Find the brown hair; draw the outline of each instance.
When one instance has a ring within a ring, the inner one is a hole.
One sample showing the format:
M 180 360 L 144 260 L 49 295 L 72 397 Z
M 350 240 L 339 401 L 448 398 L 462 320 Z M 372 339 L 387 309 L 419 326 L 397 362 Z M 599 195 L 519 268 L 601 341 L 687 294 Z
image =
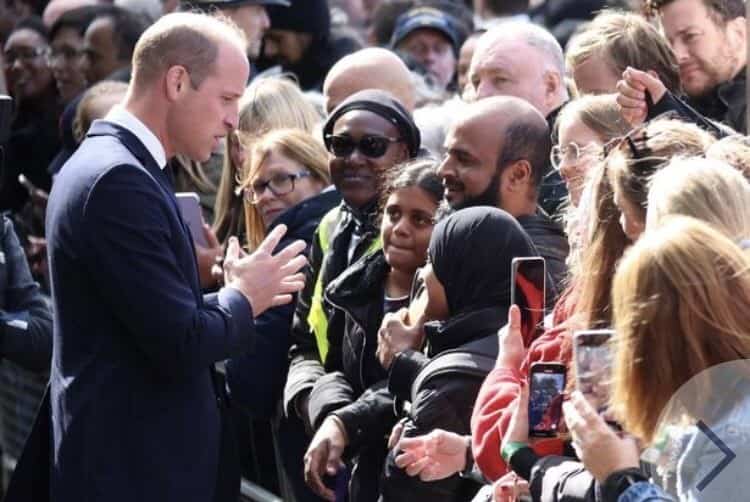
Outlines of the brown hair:
M 673 156 L 702 156 L 715 139 L 712 135 L 693 124 L 673 119 L 658 119 L 634 130 L 619 142 L 610 154 L 608 175 L 613 188 L 617 193 L 618 197 L 622 197 L 640 212 L 641 220 L 645 222 L 647 204 L 648 186 L 651 176 L 670 161 Z
M 566 60 L 570 70 L 582 64 L 593 56 L 600 55 L 615 74 L 620 75 L 630 66 L 644 71 L 652 70 L 672 93 L 680 93 L 681 85 L 677 60 L 665 37 L 653 26 L 640 15 L 618 11 L 604 11 L 599 14 L 579 33 L 572 38 L 567 49 Z
M 172 66 L 183 66 L 187 70 L 192 86 L 197 89 L 206 77 L 213 72 L 219 49 L 219 41 L 232 43 L 245 52 L 246 42 L 244 33 L 228 18 L 218 15 L 209 15 L 187 12 L 182 12 L 165 15 L 147 29 L 139 39 L 133 52 L 132 63 L 133 70 L 132 81 L 137 86 L 149 85 Z
M 246 174 L 240 185 L 241 190 L 249 187 L 257 177 L 258 172 L 267 158 L 272 153 L 278 153 L 303 165 L 309 170 L 312 177 L 324 186 L 330 185 L 330 175 L 328 169 L 328 154 L 323 146 L 308 133 L 298 129 L 276 129 L 259 138 L 250 138 L 251 143 L 248 149 L 250 153 L 245 163 L 243 170 Z M 266 235 L 266 230 L 259 212 L 256 206 L 245 201 L 244 208 L 247 237 L 247 248 L 252 251 L 257 248 Z
M 620 213 L 613 201 L 613 191 L 607 173 L 609 164 L 605 161 L 596 169 L 591 180 L 593 188 L 592 203 L 588 217 L 589 232 L 586 240 L 588 244 L 583 247 L 580 265 L 577 269 L 579 273 L 572 278 L 573 287 L 579 291 L 575 306 L 575 312 L 583 317 L 584 325 L 593 328 L 611 326 L 610 296 L 614 271 L 629 242 L 619 222 Z
M 614 411 L 626 430 L 648 443 L 653 440 L 662 411 L 682 385 L 702 371 L 719 364 L 750 357 L 750 336 L 747 331 L 750 321 L 750 278 L 748 257 L 733 241 L 707 224 L 688 217 L 677 217 L 654 232 L 647 232 L 626 255 L 616 273 L 613 291 L 613 304 L 616 333 L 613 389 L 611 401 Z

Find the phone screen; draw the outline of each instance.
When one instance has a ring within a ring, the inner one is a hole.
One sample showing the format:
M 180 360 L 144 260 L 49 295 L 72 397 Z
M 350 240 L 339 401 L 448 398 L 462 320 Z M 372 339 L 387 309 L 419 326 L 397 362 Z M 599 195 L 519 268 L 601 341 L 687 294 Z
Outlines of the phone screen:
M 577 388 L 587 399 L 592 406 L 600 413 L 606 412 L 609 400 L 612 364 L 612 357 L 610 347 L 610 342 L 615 332 L 611 330 L 578 331 L 574 337 L 574 356 L 576 368 L 576 376 Z
M 545 285 L 546 271 L 544 258 L 539 257 L 530 258 L 515 258 L 512 262 L 511 302 L 517 305 L 521 311 L 521 324 L 524 341 L 527 345 L 543 334 L 544 328 L 545 304 Z
M 543 363 L 532 365 L 530 373 L 529 418 L 529 429 L 532 436 L 556 436 L 562 412 L 562 405 L 565 387 L 565 367 L 561 364 Z

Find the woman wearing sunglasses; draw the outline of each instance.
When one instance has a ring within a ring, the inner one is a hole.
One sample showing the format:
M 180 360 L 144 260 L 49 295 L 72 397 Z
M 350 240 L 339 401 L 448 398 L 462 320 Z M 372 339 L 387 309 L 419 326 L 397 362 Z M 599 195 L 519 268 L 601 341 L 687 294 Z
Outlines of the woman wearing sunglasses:
M 342 102 L 331 114 L 323 129 L 325 145 L 330 153 L 329 167 L 332 180 L 343 199 L 342 203 L 324 216 L 316 232 L 309 257 L 310 264 L 305 287 L 297 303 L 292 329 L 291 362 L 284 395 L 284 405 L 288 415 L 298 417 L 312 432 L 317 424 L 310 422 L 308 406 L 310 392 L 316 382 L 327 370 L 340 368 L 340 347 L 345 328 L 345 315 L 323 300 L 323 294 L 328 284 L 359 258 L 373 253 L 381 247 L 378 229 L 378 202 L 383 191 L 385 176 L 394 166 L 416 156 L 420 146 L 420 134 L 409 112 L 389 93 L 377 90 L 365 90 L 354 94 Z
M 418 268 L 424 265 L 436 211 L 443 196 L 443 188 L 433 160 L 418 160 L 405 166 L 387 185 L 380 232 L 383 248 L 352 265 L 326 288 L 325 299 L 345 316 L 345 329 L 340 346 L 329 348 L 340 362 L 337 368 L 328 367 L 328 373 L 317 381 L 311 392 L 309 406 L 311 422 L 318 427 L 305 458 L 305 474 L 311 487 L 325 498 L 330 494 L 323 481 L 327 466 L 339 462 L 345 447 L 355 466 L 350 486 L 350 499 L 364 502 L 376 499 L 379 493 L 378 481 L 386 452 L 385 438 L 397 419 L 394 410 L 393 399 L 385 387 L 387 373 L 375 357 L 379 327 L 385 314 L 395 312 L 408 305 L 411 283 Z

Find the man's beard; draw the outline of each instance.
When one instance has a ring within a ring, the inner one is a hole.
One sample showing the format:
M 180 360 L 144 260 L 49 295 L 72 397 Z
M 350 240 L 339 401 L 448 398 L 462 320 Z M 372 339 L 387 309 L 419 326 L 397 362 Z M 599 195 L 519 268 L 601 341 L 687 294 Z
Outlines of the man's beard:
M 500 177 L 500 173 L 496 172 L 493 176 L 487 188 L 480 194 L 476 196 L 472 196 L 466 195 L 462 201 L 453 207 L 456 210 L 472 207 L 481 206 L 489 206 L 497 208 L 501 208 L 501 196 L 499 191 Z

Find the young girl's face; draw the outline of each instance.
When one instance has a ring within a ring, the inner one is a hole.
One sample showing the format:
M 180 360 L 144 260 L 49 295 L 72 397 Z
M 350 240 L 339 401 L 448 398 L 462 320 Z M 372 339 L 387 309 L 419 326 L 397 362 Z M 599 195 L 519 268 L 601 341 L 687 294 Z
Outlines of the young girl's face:
M 381 234 L 385 259 L 391 267 L 412 275 L 417 269 L 425 264 L 428 247 L 433 228 L 437 202 L 421 188 L 414 186 L 395 190 L 388 198 L 385 205 L 381 228 Z
M 572 205 L 578 207 L 586 180 L 586 176 L 592 167 L 596 166 L 602 150 L 602 142 L 600 138 L 595 132 L 584 125 L 581 120 L 576 117 L 569 120 L 564 120 L 560 123 L 559 134 L 559 144 L 553 149 L 553 158 L 555 158 L 555 164 L 566 184 Z

